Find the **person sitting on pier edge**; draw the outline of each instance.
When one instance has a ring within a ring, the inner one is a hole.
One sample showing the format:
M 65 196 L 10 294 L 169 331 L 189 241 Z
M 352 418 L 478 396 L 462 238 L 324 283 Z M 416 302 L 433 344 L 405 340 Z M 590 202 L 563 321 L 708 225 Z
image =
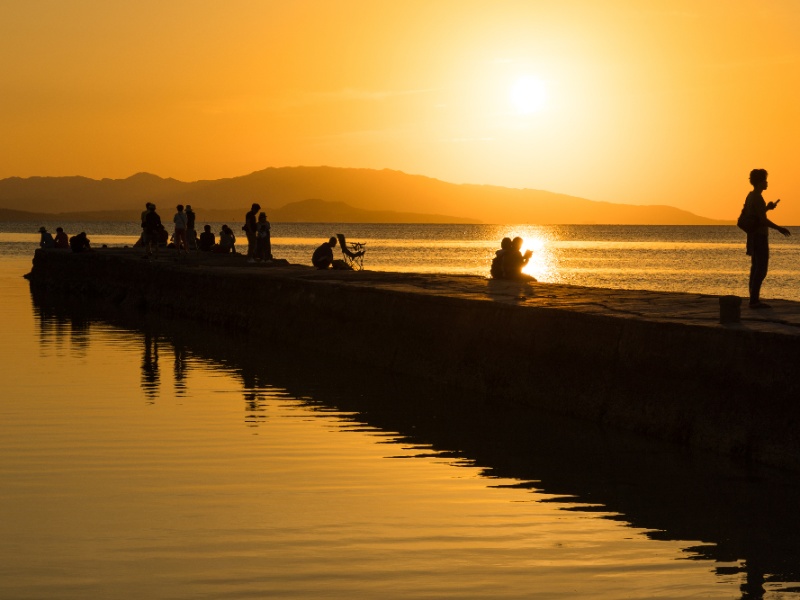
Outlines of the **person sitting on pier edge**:
M 200 234 L 198 247 L 200 251 L 211 251 L 216 242 L 215 234 L 211 230 L 211 226 L 207 224 L 204 227 L 204 231 Z
M 170 236 L 165 226 L 161 222 L 158 226 L 157 234 L 158 246 L 162 248 L 166 248 L 170 241 Z
M 62 227 L 57 227 L 56 232 L 55 241 L 55 247 L 59 249 L 69 249 L 69 239 L 67 235 L 64 231 Z
M 44 226 L 39 228 L 40 236 L 40 241 L 39 246 L 42 248 L 55 248 L 55 242 L 52 235 L 50 234 Z
M 232 230 L 225 224 L 223 224 L 219 236 L 219 243 L 213 247 L 213 251 L 217 253 L 235 253 L 235 237 Z
M 245 231 L 248 242 L 248 247 L 247 256 L 248 262 L 255 262 L 257 235 L 257 214 L 261 207 L 258 203 L 253 203 L 250 211 L 246 213 L 245 220 L 245 224 L 242 229 Z
M 501 242 L 501 248 L 496 251 L 496 255 L 492 261 L 490 271 L 491 278 L 500 279 L 504 278 L 503 259 L 504 254 L 510 249 L 512 240 L 508 237 L 504 237 Z
M 81 232 L 75 236 L 74 236 L 69 239 L 69 244 L 72 252 L 81 252 L 90 250 L 90 242 L 85 232 Z
M 259 215 L 257 226 L 257 235 L 256 258 L 260 261 L 272 261 L 271 249 L 270 226 L 266 213 L 262 212 Z
M 333 264 L 333 254 L 332 249 L 336 246 L 337 242 L 336 237 L 331 237 L 328 241 L 320 245 L 314 252 L 311 260 L 314 267 L 322 270 L 327 269 Z
M 527 265 L 532 254 L 532 250 L 527 250 L 524 255 L 520 251 L 523 244 L 523 239 L 519 237 L 515 237 L 511 243 L 511 247 L 503 253 L 503 266 L 504 278 L 508 279 L 536 281 L 533 277 L 522 272 L 523 268 Z

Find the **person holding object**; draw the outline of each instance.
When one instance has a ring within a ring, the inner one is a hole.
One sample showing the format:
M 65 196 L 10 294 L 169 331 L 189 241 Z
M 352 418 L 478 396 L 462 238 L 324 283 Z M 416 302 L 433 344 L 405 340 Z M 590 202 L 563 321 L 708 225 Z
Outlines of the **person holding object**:
M 760 290 L 768 271 L 769 253 L 768 233 L 771 227 L 785 236 L 790 236 L 789 230 L 774 223 L 767 218 L 767 212 L 776 208 L 780 200 L 766 203 L 761 193 L 768 188 L 767 171 L 763 169 L 752 169 L 749 179 L 753 189 L 747 196 L 743 212 L 749 215 L 756 223 L 752 231 L 747 233 L 747 253 L 751 258 L 751 266 L 749 278 L 749 307 L 753 309 L 762 309 L 769 308 L 769 305 L 760 300 Z
M 528 263 L 532 255 L 532 250 L 527 250 L 524 254 L 520 251 L 523 245 L 523 239 L 519 237 L 515 237 L 511 242 L 511 246 L 503 254 L 502 258 L 503 274 L 504 278 L 527 281 L 537 281 L 531 276 L 523 273 L 523 269 Z

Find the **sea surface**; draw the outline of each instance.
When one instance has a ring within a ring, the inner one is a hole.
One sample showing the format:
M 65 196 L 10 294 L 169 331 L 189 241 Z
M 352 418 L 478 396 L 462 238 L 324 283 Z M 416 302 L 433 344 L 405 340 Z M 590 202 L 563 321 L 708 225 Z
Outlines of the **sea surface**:
M 29 271 L 39 225 L 0 225 L 0 324 L 4 333 L 0 364 L 0 600 L 260 598 L 422 599 L 625 598 L 800 598 L 800 479 L 797 475 L 705 456 L 576 421 L 510 407 L 499 412 L 467 394 L 370 371 L 359 364 L 357 349 L 324 348 L 310 356 L 269 339 L 251 339 L 188 322 L 123 315 L 32 292 L 22 275 Z M 274 224 L 274 255 L 303 263 L 322 240 L 339 231 L 368 245 L 366 266 L 372 269 L 486 274 L 491 257 L 503 235 L 522 235 L 536 254 L 532 272 L 543 281 L 714 293 L 744 293 L 748 265 L 737 230 L 725 227 L 537 227 Z M 798 299 L 798 247 L 792 239 L 773 239 L 773 261 L 764 296 Z M 63 224 L 71 235 L 85 229 L 95 245 L 130 245 L 136 238 L 135 227 L 94 224 Z
M 337 233 L 344 233 L 348 240 L 366 243 L 365 267 L 372 270 L 450 273 L 488 275 L 490 263 L 503 237 L 522 237 L 534 254 L 526 271 L 540 281 L 602 287 L 724 294 L 746 296 L 750 259 L 745 253 L 745 236 L 736 226 L 555 226 L 353 224 L 295 224 L 274 223 L 272 227 L 273 255 L 300 264 L 310 264 L 311 253 L 320 243 Z M 137 223 L 0 223 L 0 243 L 15 254 L 29 254 L 38 241 L 38 228 L 44 224 L 52 233 L 59 224 L 71 235 L 84 230 L 95 245 L 123 246 L 135 243 L 141 231 Z M 771 231 L 771 260 L 769 274 L 763 289 L 762 297 L 800 300 L 800 230 L 787 239 Z M 239 223 L 230 224 L 237 236 L 237 250 L 246 252 L 246 240 Z M 219 233 L 220 223 L 211 223 L 213 232 Z

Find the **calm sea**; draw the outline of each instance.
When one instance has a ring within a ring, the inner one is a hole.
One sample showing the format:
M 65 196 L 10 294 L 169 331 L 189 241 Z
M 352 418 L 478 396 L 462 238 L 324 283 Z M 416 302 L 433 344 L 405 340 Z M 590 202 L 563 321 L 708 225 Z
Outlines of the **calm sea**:
M 367 243 L 365 267 L 374 270 L 454 273 L 487 275 L 492 258 L 502 237 L 522 237 L 534 254 L 527 271 L 540 281 L 602 287 L 746 295 L 750 259 L 744 253 L 744 234 L 734 226 L 530 226 L 460 225 L 330 224 L 276 224 L 272 228 L 273 254 L 294 263 L 310 264 L 310 256 L 316 246 L 336 233 L 344 233 L 347 239 Z M 794 237 L 786 238 L 771 232 L 771 265 L 762 294 L 764 298 L 800 299 L 800 233 L 799 229 Z M 43 223 L 52 231 L 61 224 L 70 235 L 85 230 L 95 245 L 121 246 L 134 244 L 140 232 L 139 225 L 120 223 Z M 42 223 L 0 224 L 0 243 L 16 254 L 30 254 L 38 241 L 38 228 Z M 237 235 L 238 249 L 246 250 L 246 242 L 239 223 L 231 225 Z M 221 224 L 212 223 L 212 230 L 218 234 Z
M 389 599 L 656 598 L 800 598 L 800 482 L 796 476 L 689 453 L 582 423 L 518 409 L 488 410 L 478 398 L 366 370 L 332 348 L 322 360 L 267 339 L 249 339 L 187 322 L 128 317 L 32 293 L 25 280 L 39 227 L 12 225 L 0 229 L 0 318 L 4 334 L 0 362 L 4 390 L 0 398 L 0 599 L 348 598 Z M 746 285 L 747 261 L 734 228 L 536 227 L 347 225 L 273 225 L 274 254 L 302 263 L 321 240 L 338 231 L 367 244 L 369 269 L 485 273 L 500 236 L 522 235 L 537 255 L 532 272 L 542 280 L 597 285 L 737 293 Z M 776 239 L 766 297 L 798 298 L 797 242 Z M 122 245 L 135 241 L 136 229 L 102 224 L 66 224 L 70 234 L 85 229 L 95 244 Z

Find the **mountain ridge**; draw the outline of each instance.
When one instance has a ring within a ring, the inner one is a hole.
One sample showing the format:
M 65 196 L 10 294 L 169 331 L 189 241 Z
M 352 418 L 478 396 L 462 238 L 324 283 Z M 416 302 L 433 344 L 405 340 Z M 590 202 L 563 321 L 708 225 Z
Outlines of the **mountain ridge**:
M 332 222 L 355 223 L 440 223 L 473 224 L 477 221 L 443 215 L 410 213 L 393 211 L 374 211 L 357 209 L 343 203 L 311 199 L 290 203 L 280 208 L 267 210 L 269 218 L 272 222 Z M 136 222 L 140 218 L 141 209 L 127 209 L 102 211 L 81 211 L 50 213 L 44 213 L 0 208 L 0 221 L 11 222 L 93 222 L 100 221 L 123 222 Z M 242 222 L 249 207 L 242 207 L 238 209 L 197 209 L 199 222 Z M 171 218 L 172 212 L 158 209 L 163 221 L 166 216 Z
M 346 215 L 359 215 L 358 211 L 373 212 L 379 222 L 457 222 L 556 224 L 726 224 L 730 222 L 706 218 L 674 207 L 661 205 L 631 205 L 596 201 L 547 191 L 476 184 L 455 184 L 428 177 L 390 170 L 298 166 L 294 167 L 272 167 L 237 177 L 187 182 L 143 172 L 121 179 L 91 179 L 83 176 L 10 178 L 0 180 L 0 208 L 47 214 L 129 211 L 139 214 L 145 202 L 152 201 L 159 205 L 191 204 L 196 211 L 238 211 L 256 201 L 269 213 L 277 213 L 291 204 L 292 220 L 319 221 L 314 211 L 323 210 L 328 220 L 347 222 Z M 314 199 L 325 204 L 296 205 Z M 413 221 L 402 221 L 403 216 L 415 215 Z

